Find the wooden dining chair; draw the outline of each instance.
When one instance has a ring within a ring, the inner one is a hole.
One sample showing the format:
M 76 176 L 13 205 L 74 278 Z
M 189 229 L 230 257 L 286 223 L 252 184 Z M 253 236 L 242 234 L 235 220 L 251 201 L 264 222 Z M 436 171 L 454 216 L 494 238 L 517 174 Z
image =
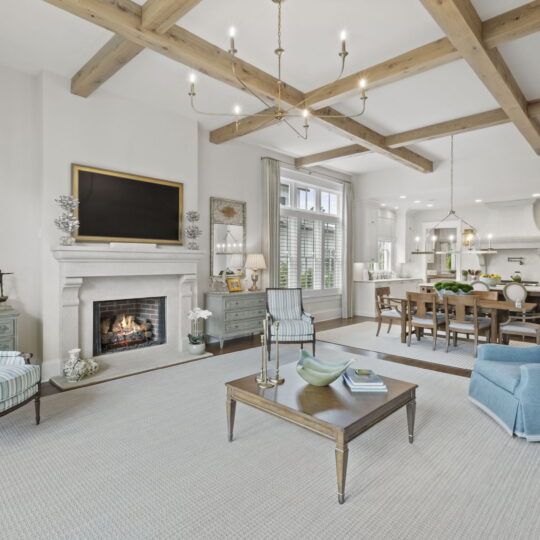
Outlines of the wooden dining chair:
M 473 354 L 475 358 L 477 354 L 478 343 L 480 334 L 486 336 L 486 341 L 490 342 L 491 324 L 489 320 L 479 318 L 478 313 L 478 304 L 480 299 L 478 295 L 447 295 L 444 296 L 444 305 L 446 336 L 446 352 L 448 352 L 451 336 L 453 333 L 453 342 L 456 347 L 457 343 L 458 334 L 470 335 L 474 336 L 473 349 Z
M 498 291 L 482 290 L 474 290 L 468 293 L 468 294 L 473 296 L 477 296 L 480 300 L 484 300 L 497 301 L 498 299 Z
M 389 333 L 392 327 L 393 321 L 402 321 L 404 316 L 401 301 L 390 298 L 390 287 L 379 287 L 375 289 L 375 296 L 376 318 L 378 324 L 376 334 L 377 337 L 379 335 L 382 323 L 388 323 L 387 333 Z
M 437 334 L 439 328 L 444 326 L 444 314 L 438 313 L 437 310 L 438 294 L 434 293 L 427 293 L 407 292 L 407 321 L 408 329 L 407 346 L 410 347 L 412 334 L 414 329 L 418 341 L 420 341 L 424 329 L 429 329 L 432 331 L 433 343 L 433 350 L 436 350 Z

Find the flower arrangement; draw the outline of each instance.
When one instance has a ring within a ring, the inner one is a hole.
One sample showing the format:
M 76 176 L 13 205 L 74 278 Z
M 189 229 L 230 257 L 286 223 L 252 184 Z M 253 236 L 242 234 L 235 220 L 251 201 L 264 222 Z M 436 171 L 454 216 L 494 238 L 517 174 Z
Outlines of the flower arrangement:
M 71 235 L 74 231 L 78 230 L 80 225 L 79 221 L 72 211 L 79 206 L 79 200 L 71 196 L 65 195 L 60 195 L 55 201 L 64 211 L 61 216 L 53 221 L 58 229 L 67 234 L 67 235 L 60 238 L 61 245 L 72 245 L 74 241 L 73 237 Z
M 473 288 L 471 285 L 454 281 L 443 281 L 435 284 L 434 287 L 440 294 L 450 293 L 451 294 L 466 294 L 473 290 Z
M 199 212 L 195 211 L 187 211 L 186 214 L 186 218 L 190 224 L 186 228 L 185 233 L 186 237 L 191 240 L 188 244 L 188 249 L 197 250 L 199 249 L 199 245 L 197 239 L 202 235 L 202 231 L 199 227 L 197 223 L 200 218 Z
M 212 316 L 211 312 L 207 310 L 203 310 L 198 307 L 196 307 L 188 313 L 188 318 L 191 322 L 191 332 L 188 336 L 189 342 L 192 345 L 196 345 L 204 343 L 204 334 L 201 330 L 200 325 L 201 318 L 205 320 Z

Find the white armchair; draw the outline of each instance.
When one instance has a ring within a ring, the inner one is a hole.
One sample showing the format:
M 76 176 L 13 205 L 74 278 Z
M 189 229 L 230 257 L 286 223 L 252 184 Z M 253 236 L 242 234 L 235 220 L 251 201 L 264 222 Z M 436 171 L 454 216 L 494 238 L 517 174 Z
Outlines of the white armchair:
M 313 355 L 315 355 L 315 342 L 316 340 L 314 322 L 314 317 L 304 311 L 302 301 L 302 290 L 298 288 L 291 289 L 269 288 L 266 291 L 266 299 L 267 315 L 270 322 L 267 339 L 268 353 L 270 356 L 271 346 L 272 342 L 276 343 L 276 330 L 273 323 L 279 320 L 279 342 L 292 343 L 299 343 L 302 349 L 304 343 L 311 342 L 313 349 Z
M 33 400 L 35 401 L 35 406 L 36 424 L 40 423 L 41 372 L 40 366 L 30 364 L 31 354 L 14 351 L 0 351 L 0 417 L 5 415 Z

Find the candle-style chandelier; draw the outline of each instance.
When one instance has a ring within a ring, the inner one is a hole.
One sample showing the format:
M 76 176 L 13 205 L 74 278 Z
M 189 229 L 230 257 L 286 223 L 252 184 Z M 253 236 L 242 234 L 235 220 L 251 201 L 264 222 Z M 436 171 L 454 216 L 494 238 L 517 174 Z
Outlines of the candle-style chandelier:
M 235 37 L 236 32 L 234 28 L 229 30 L 230 42 L 228 52 L 232 57 L 232 72 L 240 87 L 260 101 L 268 111 L 254 114 L 243 114 L 239 105 L 235 105 L 232 113 L 210 112 L 201 111 L 195 107 L 194 99 L 196 95 L 195 88 L 196 77 L 193 72 L 190 76 L 190 87 L 189 96 L 192 109 L 197 113 L 203 115 L 231 117 L 235 119 L 236 131 L 238 131 L 238 124 L 241 119 L 248 117 L 255 117 L 268 118 L 268 125 L 276 120 L 287 124 L 300 138 L 307 140 L 308 134 L 310 111 L 305 105 L 304 100 L 288 108 L 285 107 L 282 98 L 282 88 L 284 83 L 281 79 L 282 71 L 282 58 L 285 50 L 282 46 L 282 3 L 286 0 L 270 0 L 278 6 L 277 21 L 277 47 L 274 52 L 277 57 L 277 66 L 276 99 L 273 105 L 262 96 L 260 91 L 253 89 L 238 75 L 236 58 Z M 366 80 L 362 78 L 358 82 L 362 108 L 360 113 L 351 115 L 316 113 L 317 118 L 345 118 L 354 119 L 364 114 L 367 100 L 366 89 Z M 341 61 L 341 68 L 336 81 L 340 80 L 344 71 L 346 58 L 349 54 L 346 45 L 346 32 L 341 31 L 341 50 L 339 54 Z M 288 120 L 292 118 L 303 118 L 303 133 Z

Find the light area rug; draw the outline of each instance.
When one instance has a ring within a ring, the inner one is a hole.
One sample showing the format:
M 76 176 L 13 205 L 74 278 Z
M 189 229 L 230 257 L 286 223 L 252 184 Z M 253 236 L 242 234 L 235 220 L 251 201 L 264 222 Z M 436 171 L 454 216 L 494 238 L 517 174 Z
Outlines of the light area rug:
M 317 333 L 317 340 L 367 350 L 460 368 L 473 369 L 475 359 L 473 355 L 473 340 L 460 339 L 456 348 L 451 342 L 448 354 L 445 350 L 445 342 L 444 337 L 439 336 L 437 340 L 437 347 L 435 351 L 431 350 L 433 344 L 431 335 L 426 335 L 419 342 L 413 334 L 410 347 L 400 341 L 400 329 L 399 325 L 394 324 L 388 334 L 387 331 L 388 325 L 383 325 L 380 334 L 376 336 L 377 323 L 368 321 L 361 323 L 323 331 Z M 511 346 L 528 346 L 528 344 L 517 341 L 512 341 Z M 484 342 L 482 337 L 480 343 Z
M 406 411 L 401 409 L 350 443 L 345 505 L 337 502 L 333 441 L 239 403 L 237 409 L 234 442 L 227 442 L 224 382 L 254 373 L 260 365 L 258 348 L 202 360 L 50 396 L 42 399 L 42 425 L 33 425 L 33 406 L 26 406 L 0 419 L 0 474 L 2 491 L 0 539 L 178 538 L 183 539 L 451 539 L 537 538 L 540 527 L 540 446 L 510 437 L 491 419 L 468 401 L 466 378 L 360 356 L 354 365 L 374 369 L 377 373 L 419 384 L 414 445 L 407 442 Z M 336 361 L 353 356 L 320 343 L 319 357 Z M 281 346 L 283 361 L 295 361 L 298 353 L 294 345 Z

